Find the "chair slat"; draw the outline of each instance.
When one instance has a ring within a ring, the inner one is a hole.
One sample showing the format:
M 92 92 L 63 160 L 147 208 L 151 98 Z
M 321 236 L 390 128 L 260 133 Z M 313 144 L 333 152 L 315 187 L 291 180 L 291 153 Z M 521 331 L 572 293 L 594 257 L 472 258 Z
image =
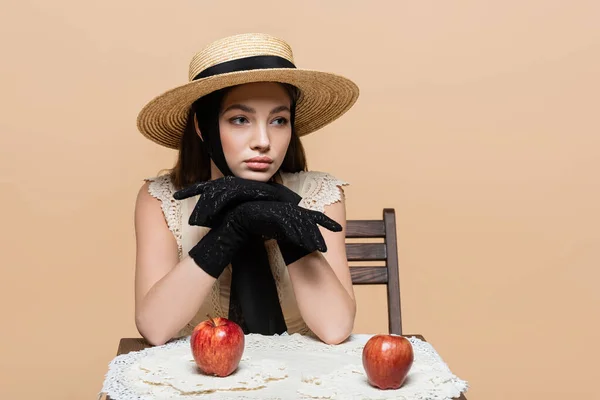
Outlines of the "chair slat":
M 347 257 L 348 261 L 383 261 L 387 259 L 386 249 L 386 245 L 382 243 L 346 243 L 346 247 Z
M 354 284 L 386 284 L 388 281 L 388 276 L 387 267 L 371 267 L 355 266 L 351 266 L 350 269 L 352 280 Z
M 385 238 L 385 226 L 384 221 L 380 220 L 351 220 L 347 221 L 346 230 L 346 238 Z

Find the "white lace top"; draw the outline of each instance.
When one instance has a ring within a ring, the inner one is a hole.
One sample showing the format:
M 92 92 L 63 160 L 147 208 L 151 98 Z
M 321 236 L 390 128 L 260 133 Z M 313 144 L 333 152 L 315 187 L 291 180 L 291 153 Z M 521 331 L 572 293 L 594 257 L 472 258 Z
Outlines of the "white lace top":
M 180 259 L 187 255 L 190 249 L 208 232 L 209 228 L 188 225 L 188 219 L 198 198 L 197 196 L 180 201 L 175 200 L 172 195 L 176 189 L 168 175 L 149 178 L 149 194 L 161 201 L 162 210 L 169 229 L 173 234 L 176 240 Z M 326 205 L 332 204 L 340 200 L 343 193 L 340 188 L 347 183 L 323 172 L 310 171 L 294 173 L 281 173 L 283 184 L 297 193 L 303 198 L 299 205 L 306 208 L 323 212 Z M 298 333 L 308 336 L 312 334 L 301 316 L 296 301 L 288 272 L 276 242 L 272 240 L 265 243 L 273 275 L 275 279 L 280 302 L 289 334 Z M 194 327 L 202 320 L 206 319 L 206 315 L 227 317 L 229 304 L 229 293 L 231 278 L 231 265 L 229 265 L 215 282 L 210 293 L 194 317 L 179 331 L 178 336 L 185 336 L 190 335 Z

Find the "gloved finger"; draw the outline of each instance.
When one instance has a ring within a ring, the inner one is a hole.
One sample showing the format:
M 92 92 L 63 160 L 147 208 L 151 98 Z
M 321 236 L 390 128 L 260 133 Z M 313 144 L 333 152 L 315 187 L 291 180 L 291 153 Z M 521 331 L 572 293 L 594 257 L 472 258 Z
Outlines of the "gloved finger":
M 297 205 L 303 198 L 298 194 L 292 190 L 285 186 L 275 182 L 268 182 L 268 186 L 273 189 L 274 193 L 276 197 L 276 200 L 280 201 L 287 202 Z
M 173 195 L 174 199 L 181 200 L 198 195 L 203 193 L 207 185 L 209 185 L 211 181 L 204 181 L 202 182 L 198 182 L 191 185 L 183 189 L 176 191 Z
M 206 226 L 209 227 L 209 223 L 210 215 L 206 211 L 201 208 L 197 207 L 195 207 L 190 216 L 188 221 L 190 225 L 202 226 Z
M 198 226 L 213 227 L 217 225 L 216 221 L 223 217 L 221 215 L 212 213 L 205 209 L 198 204 L 193 210 L 188 220 L 188 223 L 193 226 Z
M 321 252 L 326 252 L 327 250 L 327 246 L 325 241 L 317 225 L 312 225 L 311 228 L 312 239 L 315 245 L 316 249 L 320 251 Z
M 218 184 L 205 187 L 191 215 L 193 219 L 204 222 L 208 220 L 213 216 L 225 212 L 246 201 L 260 199 L 266 196 L 261 193 L 256 194 L 251 191 L 244 189 L 237 190 L 234 188 L 225 184 Z
M 211 216 L 216 214 L 215 209 L 217 202 L 213 201 L 214 195 L 209 198 L 204 196 L 200 196 L 191 214 L 189 219 L 190 225 L 207 226 L 206 224 Z
M 314 251 L 317 247 L 311 233 L 309 231 L 306 222 L 311 223 L 310 221 L 304 221 L 300 223 L 295 223 L 289 224 L 293 230 L 298 239 L 297 240 L 296 245 L 310 252 Z
M 303 236 L 301 231 L 293 224 L 288 223 L 283 220 L 278 220 L 279 229 L 286 240 L 298 246 L 303 246 Z
M 279 234 L 279 238 L 300 247 L 304 247 L 304 241 L 303 232 L 294 224 L 288 223 L 290 222 L 279 218 L 273 218 L 273 224 L 274 228 Z
M 298 246 L 311 253 L 315 251 L 324 251 L 326 247 L 325 243 L 320 233 L 318 226 L 311 221 L 304 221 L 301 225 L 299 228 L 298 226 L 300 243 L 297 243 Z
M 234 181 L 235 177 L 224 177 L 212 180 L 197 182 L 185 188 L 178 191 L 173 195 L 175 199 L 179 200 L 208 192 L 211 192 L 219 190 L 224 190 L 233 185 L 237 181 Z
M 213 215 L 217 214 L 221 212 L 225 209 L 239 196 L 237 192 L 232 192 L 229 188 L 225 187 L 220 187 L 212 191 L 205 193 L 205 198 L 200 197 L 199 202 L 203 201 L 201 209 L 208 215 Z
M 327 216 L 324 213 L 312 210 L 311 214 L 313 221 L 317 223 L 327 229 L 333 232 L 341 232 L 343 228 L 340 224 Z
M 198 205 L 198 215 L 203 214 L 203 221 L 209 221 L 222 215 L 228 213 L 243 203 L 248 203 L 253 201 L 268 200 L 272 200 L 266 193 L 259 192 L 247 190 L 233 191 L 226 188 L 221 188 L 218 193 L 214 194 L 211 192 L 211 198 L 204 199 L 206 204 L 204 202 Z M 199 203 L 203 201 L 201 196 Z M 204 196 L 208 196 L 207 192 Z

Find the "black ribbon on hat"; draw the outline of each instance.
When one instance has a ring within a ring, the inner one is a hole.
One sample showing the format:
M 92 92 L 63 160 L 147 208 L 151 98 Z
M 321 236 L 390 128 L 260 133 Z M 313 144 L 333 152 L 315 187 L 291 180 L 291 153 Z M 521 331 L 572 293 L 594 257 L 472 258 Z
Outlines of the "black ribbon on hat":
M 278 56 L 266 55 L 254 56 L 242 58 L 224 62 L 210 67 L 197 74 L 192 80 L 196 80 L 217 75 L 241 71 L 245 71 L 259 69 L 271 69 L 284 68 L 295 69 L 296 67 L 293 63 L 286 59 Z

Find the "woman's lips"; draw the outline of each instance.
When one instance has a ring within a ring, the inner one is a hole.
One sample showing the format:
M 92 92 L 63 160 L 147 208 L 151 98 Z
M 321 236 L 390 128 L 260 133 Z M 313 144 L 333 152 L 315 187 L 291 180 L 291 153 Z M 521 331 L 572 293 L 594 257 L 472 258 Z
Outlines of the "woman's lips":
M 260 162 L 248 162 L 246 163 L 249 169 L 256 171 L 264 171 L 270 168 L 270 163 Z
M 264 171 L 269 169 L 271 162 L 272 164 L 272 159 L 268 157 L 254 157 L 256 158 L 249 159 L 245 161 L 245 162 L 249 169 L 253 170 L 254 171 Z

